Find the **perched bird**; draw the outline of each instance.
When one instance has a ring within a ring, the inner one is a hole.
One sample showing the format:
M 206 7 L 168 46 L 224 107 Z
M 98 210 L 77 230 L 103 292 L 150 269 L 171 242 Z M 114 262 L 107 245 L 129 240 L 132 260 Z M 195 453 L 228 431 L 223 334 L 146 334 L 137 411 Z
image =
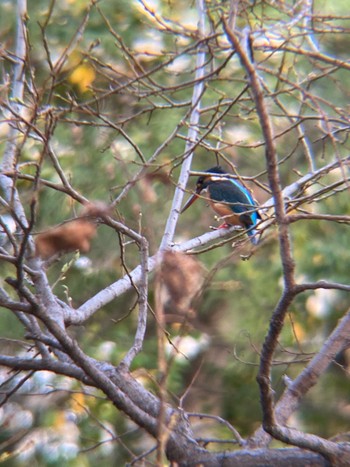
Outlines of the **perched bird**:
M 207 191 L 209 202 L 214 211 L 225 221 L 219 228 L 226 228 L 232 225 L 239 225 L 246 229 L 249 237 L 254 245 L 258 244 L 259 239 L 257 232 L 254 228 L 261 217 L 257 209 L 257 205 L 250 193 L 243 185 L 236 180 L 227 176 L 228 174 L 220 166 L 216 166 L 207 170 L 205 175 L 199 177 L 196 184 L 196 191 L 189 199 L 182 209 L 181 213 L 193 204 L 203 191 Z

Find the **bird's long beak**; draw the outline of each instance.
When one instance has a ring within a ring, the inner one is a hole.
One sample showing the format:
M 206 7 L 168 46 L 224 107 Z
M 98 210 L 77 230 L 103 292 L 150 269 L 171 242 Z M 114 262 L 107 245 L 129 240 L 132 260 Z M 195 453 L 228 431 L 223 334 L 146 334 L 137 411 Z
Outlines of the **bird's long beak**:
M 181 211 L 181 214 L 191 206 L 196 200 L 199 196 L 200 190 L 196 190 L 196 191 L 188 200 L 183 207 Z

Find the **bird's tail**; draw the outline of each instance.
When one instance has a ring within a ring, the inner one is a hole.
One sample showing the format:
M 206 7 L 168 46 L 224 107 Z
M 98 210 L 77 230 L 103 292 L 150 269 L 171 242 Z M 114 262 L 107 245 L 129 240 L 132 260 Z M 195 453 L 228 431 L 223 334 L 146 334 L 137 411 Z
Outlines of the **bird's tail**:
M 260 233 L 258 230 L 254 229 L 253 230 L 249 230 L 247 233 L 253 245 L 257 245 L 259 243 L 261 234 Z

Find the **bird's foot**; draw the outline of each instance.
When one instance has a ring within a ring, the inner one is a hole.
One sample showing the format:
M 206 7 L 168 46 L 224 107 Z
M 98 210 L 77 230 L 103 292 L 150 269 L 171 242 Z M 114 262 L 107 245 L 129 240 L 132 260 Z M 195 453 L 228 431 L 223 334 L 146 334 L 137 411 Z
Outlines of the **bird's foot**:
M 231 225 L 225 222 L 224 223 L 217 227 L 213 226 L 208 227 L 212 230 L 217 230 L 225 228 L 227 228 L 231 227 Z
M 217 229 L 230 228 L 231 226 L 231 225 L 225 222 L 223 223 L 217 227 Z

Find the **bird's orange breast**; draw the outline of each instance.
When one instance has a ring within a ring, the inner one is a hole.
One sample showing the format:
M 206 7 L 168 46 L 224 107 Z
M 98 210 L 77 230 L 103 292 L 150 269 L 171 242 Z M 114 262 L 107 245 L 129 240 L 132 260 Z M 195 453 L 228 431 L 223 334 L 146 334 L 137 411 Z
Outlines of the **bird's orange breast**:
M 243 226 L 242 222 L 239 215 L 233 213 L 233 212 L 227 204 L 216 202 L 210 200 L 210 204 L 213 210 L 228 224 L 235 225 L 239 225 Z

